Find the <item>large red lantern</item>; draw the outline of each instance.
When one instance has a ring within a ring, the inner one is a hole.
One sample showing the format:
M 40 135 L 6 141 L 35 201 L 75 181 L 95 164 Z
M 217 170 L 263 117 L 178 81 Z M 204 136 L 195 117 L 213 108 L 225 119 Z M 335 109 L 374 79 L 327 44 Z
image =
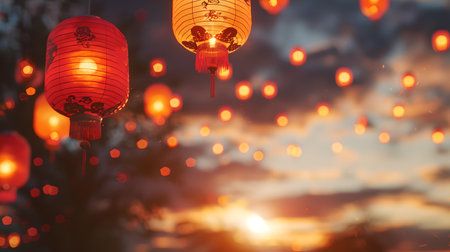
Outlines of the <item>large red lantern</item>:
M 98 17 L 92 16 L 81 16 L 68 19 L 58 24 L 48 37 L 45 77 L 45 91 L 48 102 L 55 110 L 64 115 L 70 117 L 70 137 L 83 140 L 94 140 L 101 137 L 101 125 L 102 119 L 115 113 L 124 107 L 128 99 L 129 89 L 128 49 L 126 40 L 122 33 L 112 24 Z
M 23 137 L 16 133 L 10 134 L 0 134 L 0 203 L 5 203 L 14 202 L 17 197 L 17 189 L 23 186 L 27 181 L 29 176 L 30 160 L 30 147 L 27 141 Z
M 389 8 L 390 2 L 389 0 L 360 0 L 360 8 L 362 13 L 372 21 L 376 21 L 382 18 L 382 16 L 386 13 Z
M 289 0 L 259 0 L 259 2 L 262 8 L 266 10 L 269 14 L 273 15 L 277 15 L 278 14 L 286 8 L 289 4 Z
M 173 0 L 173 28 L 174 34 L 178 42 L 189 51 L 196 53 L 196 69 L 198 72 L 211 74 L 211 98 L 215 95 L 214 88 L 215 76 L 216 70 L 222 68 L 229 68 L 228 54 L 233 52 L 240 48 L 247 40 L 249 36 L 252 24 L 251 15 L 251 5 L 250 0 L 236 0 L 232 1 L 212 0 Z

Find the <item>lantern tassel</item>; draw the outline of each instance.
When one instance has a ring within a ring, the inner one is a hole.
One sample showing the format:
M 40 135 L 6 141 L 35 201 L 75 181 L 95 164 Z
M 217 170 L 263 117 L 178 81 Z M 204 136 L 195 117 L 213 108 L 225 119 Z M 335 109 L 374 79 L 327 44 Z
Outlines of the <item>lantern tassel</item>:
M 215 97 L 215 76 L 216 70 L 217 68 L 212 67 L 210 68 L 209 69 L 211 78 L 210 91 L 210 97 L 213 98 Z
M 87 155 L 87 151 L 91 146 L 89 142 L 90 141 L 81 141 L 80 143 L 80 147 L 81 147 L 83 151 L 82 154 L 82 175 L 84 178 L 86 171 Z

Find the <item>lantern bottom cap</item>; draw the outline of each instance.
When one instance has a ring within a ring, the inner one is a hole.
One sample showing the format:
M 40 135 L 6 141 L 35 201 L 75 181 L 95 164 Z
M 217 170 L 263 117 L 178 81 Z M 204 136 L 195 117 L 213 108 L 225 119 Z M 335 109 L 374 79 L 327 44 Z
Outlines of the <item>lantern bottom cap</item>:
M 86 141 L 99 139 L 101 136 L 101 125 L 102 119 L 100 116 L 87 114 L 81 114 L 70 117 L 70 132 L 69 134 L 71 138 L 82 140 L 86 140 Z
M 0 203 L 8 203 L 15 202 L 17 199 L 17 193 L 16 189 L 12 189 L 8 190 L 0 189 Z

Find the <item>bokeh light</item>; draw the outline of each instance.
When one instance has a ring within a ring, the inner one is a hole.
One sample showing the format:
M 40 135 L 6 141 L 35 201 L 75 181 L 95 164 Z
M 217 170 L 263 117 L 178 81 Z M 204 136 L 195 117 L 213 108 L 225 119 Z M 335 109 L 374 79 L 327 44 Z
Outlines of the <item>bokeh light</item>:
M 139 139 L 136 143 L 137 148 L 140 149 L 146 149 L 148 146 L 148 140 L 144 138 L 140 138 L 142 139 Z
M 392 109 L 392 114 L 394 118 L 400 119 L 404 117 L 406 113 L 406 110 L 404 105 L 400 104 L 396 104 Z
M 302 150 L 299 146 L 294 144 L 291 144 L 287 146 L 286 151 L 289 156 L 297 158 L 301 156 L 302 154 Z
M 160 170 L 161 177 L 162 176 L 164 176 L 165 177 L 170 175 L 171 174 L 171 170 L 170 168 L 165 166 L 166 167 L 162 167 Z
M 228 68 L 222 67 L 217 70 L 217 75 L 218 79 L 223 80 L 221 81 L 226 81 L 230 79 L 231 79 L 233 71 L 232 67 L 230 64 Z
M 403 77 L 402 78 L 402 87 L 403 85 L 404 89 L 409 90 L 414 89 L 415 86 L 416 88 L 417 82 L 415 75 L 411 73 L 405 73 Z
M 343 147 L 342 143 L 338 142 L 334 142 L 331 147 L 332 151 L 335 153 L 341 153 L 343 151 Z
M 385 144 L 389 143 L 391 139 L 391 138 L 390 134 L 386 131 L 382 131 L 379 135 L 378 138 L 380 143 Z
M 154 77 L 160 77 L 165 75 L 166 71 L 166 64 L 165 60 L 160 58 L 157 58 L 150 61 L 150 75 Z
M 262 94 L 265 99 L 272 99 L 276 97 L 278 93 L 278 88 L 276 83 L 271 81 L 267 81 L 263 86 L 261 90 L 262 90 Z
M 264 153 L 260 150 L 256 150 L 258 151 L 255 151 L 253 155 L 253 159 L 258 162 L 262 161 L 264 158 Z
M 117 149 L 112 149 L 110 152 L 110 154 L 111 158 L 116 159 L 120 157 L 120 151 Z
M 182 108 L 183 102 L 183 100 L 181 96 L 177 94 L 174 94 L 170 100 L 169 99 L 169 104 L 173 112 L 174 111 L 178 111 Z
M 340 67 L 342 68 L 337 69 L 335 77 L 336 80 L 336 84 L 340 87 L 346 87 L 352 84 L 353 82 L 353 73 L 350 68 L 344 67 Z
M 224 150 L 224 146 L 220 143 L 217 143 L 213 144 L 212 148 L 212 152 L 216 155 L 220 155 L 223 154 Z
M 203 125 L 202 127 L 201 125 L 200 131 L 200 135 L 203 137 L 208 137 L 210 134 L 211 130 L 209 126 Z
M 251 84 L 247 81 L 242 81 L 238 83 L 237 84 L 235 88 L 235 93 L 236 97 L 240 100 L 247 100 L 251 98 L 253 93 L 253 90 Z
M 449 49 L 450 41 L 450 33 L 446 30 L 439 30 L 435 32 L 434 32 L 432 36 L 432 45 L 433 49 L 437 52 L 444 52 L 448 50 Z
M 231 108 L 229 107 L 225 106 L 219 109 L 219 117 L 223 122 L 227 122 L 231 120 L 233 115 L 233 112 Z
M 167 141 L 166 141 L 169 148 L 176 148 L 178 145 L 178 140 L 175 136 L 171 136 L 167 138 Z
M 8 237 L 8 242 L 10 247 L 12 248 L 16 248 L 20 245 L 21 241 L 21 238 L 19 234 L 17 233 L 11 233 Z
M 245 154 L 246 153 L 250 150 L 250 147 L 248 143 L 244 142 L 243 142 L 239 144 L 238 148 L 240 152 Z
M 302 48 L 297 46 L 292 48 L 290 53 L 290 57 L 289 59 L 291 64 L 295 66 L 299 66 L 303 65 L 306 61 L 307 57 L 306 51 Z
M 276 122 L 278 126 L 282 127 L 286 127 L 288 125 L 289 121 L 288 116 L 285 114 L 283 113 L 276 116 Z
M 190 157 L 188 158 L 187 158 L 185 162 L 187 167 L 191 168 L 196 166 L 196 162 L 197 162 L 195 158 Z
M 316 106 L 316 109 L 317 113 L 320 117 L 324 117 L 328 116 L 328 115 L 330 111 L 330 107 L 328 103 L 322 102 L 320 103 Z
M 435 129 L 432 134 L 432 139 L 433 143 L 438 144 L 442 144 L 445 140 L 445 135 L 442 129 Z

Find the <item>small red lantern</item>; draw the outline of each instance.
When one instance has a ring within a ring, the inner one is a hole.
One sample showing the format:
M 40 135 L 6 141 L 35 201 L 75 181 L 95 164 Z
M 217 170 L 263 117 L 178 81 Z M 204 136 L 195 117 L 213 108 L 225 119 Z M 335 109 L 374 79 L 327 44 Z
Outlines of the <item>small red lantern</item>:
M 437 52 L 443 52 L 448 50 L 450 45 L 450 33 L 446 30 L 439 30 L 435 32 L 434 32 L 432 36 L 432 43 L 433 49 Z
M 17 197 L 17 189 L 23 186 L 27 181 L 29 176 L 30 160 L 30 147 L 27 141 L 23 137 L 16 133 L 10 134 L 0 134 L 0 203 L 7 203 L 14 202 Z
M 272 15 L 276 15 L 278 14 L 282 11 L 288 6 L 290 1 L 288 0 L 259 0 L 259 2 L 262 8 Z
M 389 0 L 360 0 L 360 8 L 362 13 L 372 21 L 376 21 L 382 18 L 382 16 L 386 13 L 389 8 L 390 2 Z
M 129 87 L 128 49 L 126 40 L 122 33 L 112 24 L 98 17 L 92 16 L 81 16 L 68 19 L 58 24 L 48 37 L 45 78 L 45 91 L 48 102 L 55 110 L 64 115 L 70 117 L 70 137 L 83 140 L 94 140 L 101 137 L 101 125 L 102 119 L 111 115 L 122 109 L 128 101 Z
M 154 77 L 160 77 L 165 75 L 166 73 L 166 64 L 165 60 L 160 58 L 155 58 L 157 59 L 153 59 L 150 63 L 150 75 Z

